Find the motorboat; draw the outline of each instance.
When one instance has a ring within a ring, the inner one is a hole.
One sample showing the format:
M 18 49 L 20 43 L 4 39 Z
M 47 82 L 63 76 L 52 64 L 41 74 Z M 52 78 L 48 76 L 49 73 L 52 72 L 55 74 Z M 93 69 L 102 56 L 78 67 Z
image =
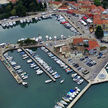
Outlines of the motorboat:
M 31 63 L 32 61 L 32 59 L 30 59 L 26 61 L 28 62 L 26 63 Z
M 62 105 L 67 105 L 68 103 L 63 100 L 60 100 L 60 103 L 64 104 Z
M 65 107 L 64 104 L 63 104 L 59 102 L 57 102 L 57 106 L 58 105 L 64 108 Z
M 64 79 L 60 81 L 60 83 L 61 85 L 64 81 Z
M 46 80 L 45 83 L 49 83 L 53 80 L 50 79 L 48 80 Z
M 60 104 L 61 103 L 65 105 L 67 105 L 67 104 L 64 100 L 60 100 Z
M 70 100 L 66 97 L 62 97 L 62 99 L 66 102 L 70 102 Z
M 56 73 L 58 72 L 54 72 L 54 73 L 51 74 L 53 75 L 58 74 Z
M 83 81 L 85 80 L 81 79 L 76 83 L 79 84 L 83 83 Z
M 57 105 L 55 105 L 54 108 L 63 108 L 61 106 Z
M 28 83 L 26 82 L 22 82 L 22 85 L 26 87 L 28 87 Z
M 67 95 L 66 96 L 71 102 L 73 98 L 71 96 Z
M 72 77 L 73 78 L 77 76 L 77 73 L 75 73 L 71 75 Z

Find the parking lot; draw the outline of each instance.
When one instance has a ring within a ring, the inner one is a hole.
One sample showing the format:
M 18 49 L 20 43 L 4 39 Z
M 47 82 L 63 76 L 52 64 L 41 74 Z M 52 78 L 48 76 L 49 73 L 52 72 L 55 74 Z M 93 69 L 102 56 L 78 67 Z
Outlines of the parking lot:
M 106 52 L 101 54 L 101 53 L 95 55 L 85 56 L 84 56 L 80 58 L 70 58 L 68 59 L 68 63 L 77 69 L 79 73 L 83 75 L 87 80 L 93 80 L 105 65 L 108 61 L 108 51 Z

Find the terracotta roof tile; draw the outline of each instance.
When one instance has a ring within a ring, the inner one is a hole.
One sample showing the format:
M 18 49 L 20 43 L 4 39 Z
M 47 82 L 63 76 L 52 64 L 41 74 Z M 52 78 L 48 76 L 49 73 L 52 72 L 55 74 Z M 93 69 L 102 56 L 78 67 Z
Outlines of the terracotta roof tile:
M 88 44 L 89 42 L 89 48 L 86 48 L 89 50 L 94 49 L 98 47 L 99 47 L 99 45 L 97 41 L 95 40 L 89 40 Z

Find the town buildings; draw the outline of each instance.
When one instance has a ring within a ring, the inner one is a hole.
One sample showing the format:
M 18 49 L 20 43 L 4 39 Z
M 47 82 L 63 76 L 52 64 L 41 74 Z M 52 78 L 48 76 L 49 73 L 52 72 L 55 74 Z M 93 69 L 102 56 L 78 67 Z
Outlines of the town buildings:
M 51 6 L 53 6 L 60 11 L 67 12 L 69 14 L 79 14 L 84 15 L 91 20 L 92 20 L 92 22 L 89 27 L 91 27 L 92 24 L 93 29 L 96 30 L 96 27 L 100 25 L 103 29 L 104 31 L 108 31 L 108 9 L 105 9 L 101 6 L 97 6 L 93 4 L 95 3 L 91 0 L 77 0 L 77 2 L 73 1 L 56 2 L 50 2 Z

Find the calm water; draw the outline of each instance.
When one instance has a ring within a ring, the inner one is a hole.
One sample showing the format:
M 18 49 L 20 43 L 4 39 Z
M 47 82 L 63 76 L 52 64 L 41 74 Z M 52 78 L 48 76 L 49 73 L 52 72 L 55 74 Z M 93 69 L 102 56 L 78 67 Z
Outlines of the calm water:
M 39 49 L 35 52 L 42 58 L 55 70 L 61 75 L 61 78 L 65 78 L 65 82 L 62 85 L 58 82 L 61 80 L 57 80 L 55 83 L 45 84 L 44 81 L 48 79 L 48 76 L 44 73 L 43 75 L 39 76 L 36 75 L 34 70 L 29 67 L 29 64 L 26 63 L 26 60 L 22 60 L 21 55 L 16 52 L 17 51 L 11 52 L 8 54 L 13 56 L 15 61 L 22 66 L 22 68 L 25 72 L 29 73 L 29 77 L 27 80 L 29 84 L 29 88 L 24 88 L 24 87 L 17 84 L 16 82 L 0 61 L 0 108 L 52 108 L 56 102 L 60 100 L 63 95 L 70 89 L 74 89 L 73 88 L 78 85 L 72 81 L 71 76 L 70 74 L 67 75 L 64 71 L 64 70 L 59 67 L 55 62 L 48 57 L 49 56 Z M 54 35 L 61 36 L 59 35 L 63 34 L 67 36 L 72 34 L 73 33 L 66 29 L 61 25 L 53 19 L 51 21 L 49 18 L 48 22 L 45 20 L 41 22 L 34 24 L 27 25 L 24 29 L 19 26 L 14 27 L 16 28 L 5 29 L 4 31 L 1 27 L 0 30 L 0 42 L 10 42 L 15 43 L 19 38 L 26 37 L 31 37 L 36 36 L 40 33 L 43 37 L 48 34 L 49 35 L 53 36 Z M 108 106 L 107 102 L 108 98 L 108 92 L 107 94 L 108 88 L 108 83 L 104 83 L 96 86 L 92 86 L 77 103 L 74 107 L 75 108 L 107 108 Z M 85 81 L 84 84 L 78 87 L 81 89 L 86 85 Z
M 0 28 L 0 43 L 3 42 L 16 43 L 18 39 L 23 38 L 32 37 L 36 37 L 40 34 L 43 38 L 44 40 L 46 35 L 53 37 L 56 35 L 58 37 L 62 36 L 61 35 L 67 36 L 71 36 L 75 33 L 73 33 L 69 30 L 67 29 L 57 21 L 55 20 L 55 16 L 53 19 L 51 19 L 39 21 L 36 23 L 26 24 L 26 26 L 22 25 L 18 25 L 15 27 L 7 29 L 2 29 L 1 25 Z

